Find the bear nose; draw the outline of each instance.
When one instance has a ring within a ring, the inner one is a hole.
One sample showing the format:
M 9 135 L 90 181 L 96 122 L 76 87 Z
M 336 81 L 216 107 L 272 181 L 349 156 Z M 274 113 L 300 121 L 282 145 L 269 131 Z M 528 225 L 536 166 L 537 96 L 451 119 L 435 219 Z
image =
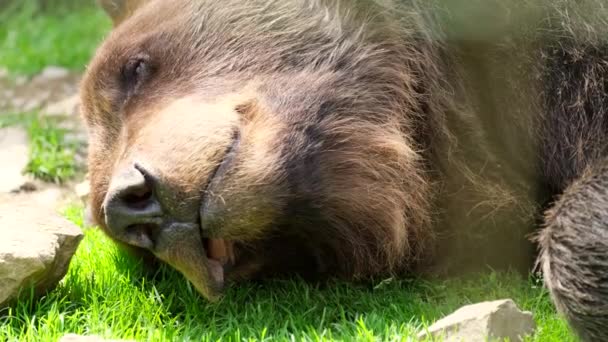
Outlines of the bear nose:
M 154 190 L 155 181 L 141 165 L 135 164 L 118 172 L 113 178 L 109 187 L 103 206 L 105 214 L 105 222 L 108 229 L 115 238 L 132 245 L 148 249 L 152 249 L 159 231 L 162 224 L 162 209 Z

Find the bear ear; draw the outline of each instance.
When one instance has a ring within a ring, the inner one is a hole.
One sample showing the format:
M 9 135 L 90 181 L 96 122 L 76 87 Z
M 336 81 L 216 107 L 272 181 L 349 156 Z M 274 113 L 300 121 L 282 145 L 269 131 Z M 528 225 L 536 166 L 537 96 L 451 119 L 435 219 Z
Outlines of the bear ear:
M 122 22 L 133 14 L 137 8 L 148 0 L 98 0 L 100 5 L 111 18 L 113 22 L 114 26 L 118 26 Z

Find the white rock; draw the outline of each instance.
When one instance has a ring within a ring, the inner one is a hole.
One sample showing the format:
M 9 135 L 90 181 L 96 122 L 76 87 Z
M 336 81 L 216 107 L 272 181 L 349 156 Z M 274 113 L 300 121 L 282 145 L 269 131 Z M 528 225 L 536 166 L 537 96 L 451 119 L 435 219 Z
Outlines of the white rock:
M 60 101 L 51 104 L 47 106 L 43 110 L 44 113 L 48 115 L 78 115 L 79 111 L 80 99 L 77 93 L 73 95 L 68 97 Z
M 69 70 L 66 69 L 61 67 L 53 66 L 48 66 L 38 75 L 35 77 L 35 81 L 52 80 L 68 77 L 70 74 Z
M 26 198 L 32 203 L 37 205 L 41 207 L 45 207 L 51 209 L 57 210 L 63 205 L 62 201 L 67 195 L 64 190 L 58 187 L 50 186 L 43 189 L 20 196 Z
M 7 68 L 1 67 L 0 68 L 0 78 L 7 78 L 9 74 L 9 72 Z
M 40 108 L 43 102 L 43 99 L 34 97 L 25 101 L 21 107 L 16 109 L 18 109 L 27 112 Z
M 72 223 L 61 217 L 53 211 L 27 201 L 15 201 L 16 196 L 4 195 L 0 198 L 0 306 L 6 305 L 16 298 L 20 290 L 27 290 L 33 285 L 36 294 L 41 294 L 53 288 L 66 274 L 71 258 L 83 236 L 79 228 Z
M 76 185 L 74 189 L 77 196 L 79 198 L 83 201 L 86 201 L 89 195 L 90 191 L 90 185 L 88 180 L 80 183 Z
M 109 340 L 96 336 L 86 336 L 74 334 L 67 334 L 62 337 L 59 341 L 60 342 L 126 342 L 129 340 L 114 340 L 116 339 Z
M 27 134 L 23 129 L 12 127 L 0 129 L 0 193 L 6 193 L 18 190 L 28 181 L 27 177 L 23 175 L 23 171 L 28 164 L 29 156 L 29 142 Z
M 417 335 L 421 339 L 432 337 L 442 338 L 442 341 L 451 342 L 459 342 L 463 341 L 472 342 L 484 342 L 489 340 L 498 339 L 502 340 L 508 337 L 510 341 L 522 341 L 524 336 L 533 334 L 535 330 L 535 323 L 531 312 L 521 312 L 511 299 L 480 303 L 462 307 L 453 313 L 439 320 L 426 330 Z
M 28 78 L 25 76 L 17 76 L 14 81 L 15 85 L 18 86 L 22 86 L 28 82 Z
M 76 195 L 73 185 L 67 184 L 59 184 L 47 183 L 40 180 L 36 179 L 31 176 L 26 176 L 27 181 L 19 188 L 15 190 L 9 195 L 4 196 L 4 201 L 2 201 L 2 197 L 0 197 L 0 204 L 5 203 L 9 203 L 13 201 L 27 202 L 33 206 L 53 210 L 57 212 L 69 204 L 79 199 Z
M 16 109 L 20 109 L 24 107 L 27 102 L 27 99 L 19 97 L 15 97 L 10 100 L 10 102 L 11 108 Z

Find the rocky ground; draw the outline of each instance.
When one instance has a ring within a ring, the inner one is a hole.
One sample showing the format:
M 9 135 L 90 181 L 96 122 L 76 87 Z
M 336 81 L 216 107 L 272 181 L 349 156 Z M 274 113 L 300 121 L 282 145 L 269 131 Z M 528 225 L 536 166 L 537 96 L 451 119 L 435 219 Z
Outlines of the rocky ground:
M 31 78 L 10 76 L 6 71 L 0 71 L 0 123 L 4 116 L 37 112 L 39 116 L 35 120 L 49 116 L 55 117 L 58 124 L 67 131 L 74 144 L 80 146 L 74 160 L 79 176 L 60 182 L 45 182 L 24 173 L 29 162 L 32 137 L 23 125 L 15 124 L 0 128 L 0 305 L 9 303 L 19 295 L 19 292 L 32 287 L 38 295 L 55 286 L 66 273 L 70 260 L 83 236 L 79 228 L 62 218 L 59 212 L 64 205 L 84 200 L 88 193 L 84 169 L 86 134 L 78 113 L 78 89 L 79 75 L 57 67 L 48 67 L 40 74 Z
M 40 116 L 56 117 L 61 127 L 69 131 L 69 139 L 73 139 L 80 146 L 76 160 L 79 169 L 84 170 L 86 147 L 86 132 L 78 111 L 78 85 L 81 75 L 58 67 L 47 67 L 38 75 L 31 78 L 9 76 L 7 72 L 0 70 L 0 116 L 18 113 L 38 112 Z M 4 202 L 9 202 L 15 197 L 30 199 L 40 205 L 56 209 L 67 202 L 86 197 L 87 193 L 84 172 L 80 172 L 80 177 L 68 180 L 62 184 L 44 182 L 24 173 L 27 164 L 30 140 L 25 129 L 18 126 L 11 126 L 0 129 L 0 177 L 0 194 L 10 196 L 4 196 Z M 0 205 L 6 204 L 0 199 Z

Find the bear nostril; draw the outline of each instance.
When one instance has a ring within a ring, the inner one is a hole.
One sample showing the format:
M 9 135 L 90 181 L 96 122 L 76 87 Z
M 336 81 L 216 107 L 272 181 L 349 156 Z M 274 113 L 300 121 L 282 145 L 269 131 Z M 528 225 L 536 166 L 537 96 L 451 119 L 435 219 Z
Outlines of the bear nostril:
M 153 194 L 151 190 L 147 188 L 136 190 L 129 193 L 123 194 L 122 199 L 123 203 L 129 208 L 136 210 L 142 210 L 146 208 L 153 200 Z
M 103 205 L 106 226 L 111 234 L 116 238 L 129 244 L 145 248 L 153 248 L 155 237 L 163 221 L 161 204 L 158 200 L 154 190 L 155 182 L 152 176 L 138 164 L 123 170 L 113 178 Z
M 134 168 L 121 175 L 116 187 L 113 188 L 110 195 L 114 198 L 112 204 L 122 207 L 123 210 L 127 210 L 134 215 L 139 215 L 157 204 L 153 191 L 153 183 L 149 176 L 138 168 Z

